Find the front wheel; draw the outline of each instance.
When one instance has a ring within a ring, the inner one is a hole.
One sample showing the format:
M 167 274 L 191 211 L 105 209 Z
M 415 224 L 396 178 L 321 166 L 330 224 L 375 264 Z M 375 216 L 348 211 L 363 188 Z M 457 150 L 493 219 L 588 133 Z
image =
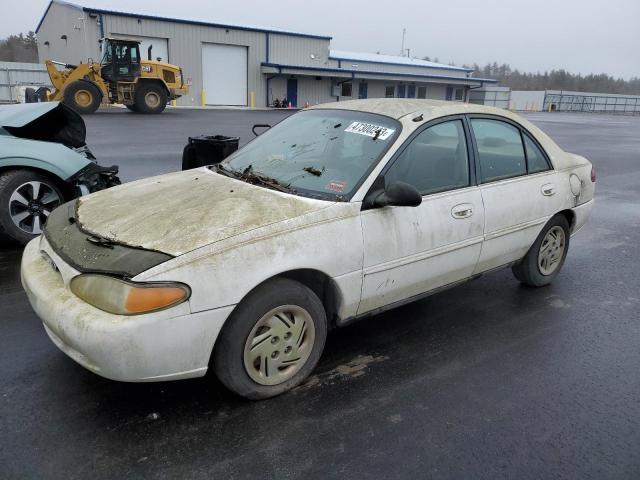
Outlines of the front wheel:
M 557 214 L 547 223 L 530 249 L 522 260 L 511 268 L 517 279 L 526 285 L 534 287 L 540 287 L 550 284 L 563 266 L 569 247 L 570 233 L 569 224 L 565 216 L 561 214 Z
M 212 355 L 213 367 L 218 377 L 226 387 L 245 398 L 262 399 L 276 396 L 298 386 L 313 370 L 318 362 L 324 347 L 327 333 L 326 313 L 321 302 L 315 293 L 307 287 L 293 280 L 279 278 L 268 282 L 258 287 L 238 305 L 223 327 Z
M 90 114 L 95 113 L 98 109 L 102 100 L 102 93 L 95 84 L 88 80 L 80 79 L 73 82 L 66 86 L 63 93 L 63 103 L 81 114 Z
M 4 172 L 0 176 L 0 230 L 13 239 L 24 244 L 42 233 L 42 229 L 51 211 L 64 201 L 62 193 L 56 183 L 46 176 L 27 170 L 13 170 Z

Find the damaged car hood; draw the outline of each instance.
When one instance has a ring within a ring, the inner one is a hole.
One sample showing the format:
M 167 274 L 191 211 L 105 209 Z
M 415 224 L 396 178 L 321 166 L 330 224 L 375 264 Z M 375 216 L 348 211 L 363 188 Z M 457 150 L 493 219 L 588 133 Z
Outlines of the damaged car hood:
M 82 230 L 116 243 L 162 252 L 170 255 L 177 256 L 215 242 L 255 229 L 301 216 L 330 206 L 332 202 L 317 200 L 284 193 L 245 183 L 213 172 L 204 167 L 146 179 L 104 190 L 78 200 L 77 218 Z

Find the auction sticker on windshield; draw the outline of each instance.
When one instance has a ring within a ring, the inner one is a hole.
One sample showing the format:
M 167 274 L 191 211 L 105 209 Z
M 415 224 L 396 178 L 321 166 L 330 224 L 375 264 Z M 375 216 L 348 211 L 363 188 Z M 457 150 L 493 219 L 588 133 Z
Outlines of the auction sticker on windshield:
M 385 140 L 392 135 L 395 131 L 395 129 L 391 129 L 381 126 L 373 124 L 361 122 L 352 122 L 345 130 L 345 132 L 354 133 L 374 137 L 381 140 Z

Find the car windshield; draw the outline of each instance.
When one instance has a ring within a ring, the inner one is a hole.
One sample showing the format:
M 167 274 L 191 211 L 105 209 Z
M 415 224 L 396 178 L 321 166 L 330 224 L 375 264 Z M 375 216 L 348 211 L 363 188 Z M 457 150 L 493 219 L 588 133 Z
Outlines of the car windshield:
M 289 117 L 267 131 L 222 162 L 221 169 L 253 183 L 284 189 L 303 195 L 331 199 L 348 197 L 352 194 L 399 133 L 400 125 L 396 120 L 385 116 L 355 111 L 321 109 L 304 111 Z

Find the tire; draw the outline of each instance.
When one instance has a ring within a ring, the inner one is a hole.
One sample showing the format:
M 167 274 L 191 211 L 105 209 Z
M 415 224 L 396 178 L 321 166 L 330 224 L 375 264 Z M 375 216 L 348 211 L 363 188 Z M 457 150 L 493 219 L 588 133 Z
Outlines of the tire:
M 323 351 L 327 333 L 327 322 L 325 310 L 319 298 L 311 289 L 293 280 L 278 277 L 258 287 L 237 306 L 225 324 L 217 340 L 212 356 L 213 368 L 220 381 L 230 390 L 243 397 L 254 400 L 269 398 L 282 394 L 300 384 L 315 368 Z
M 37 102 L 44 102 L 48 101 L 48 96 L 51 90 L 47 87 L 40 87 L 35 91 L 36 99 Z
M 125 105 L 126 108 L 131 111 L 135 113 L 138 113 L 137 106 L 135 104 L 131 104 L 129 105 Z
M 569 248 L 570 238 L 569 224 L 565 216 L 561 214 L 557 214 L 549 220 L 523 259 L 513 266 L 512 270 L 516 278 L 524 284 L 533 287 L 540 287 L 550 284 L 560 271 L 564 263 Z
M 25 103 L 34 103 L 38 102 L 38 98 L 36 94 L 36 90 L 30 87 L 25 89 Z
M 49 213 L 56 207 L 65 201 L 64 197 L 60 188 L 52 179 L 44 175 L 28 170 L 11 170 L 0 174 L 0 228 L 4 234 L 18 242 L 24 244 L 39 235 Z M 33 193 L 37 193 L 37 198 L 33 198 Z
M 96 85 L 90 81 L 82 79 L 74 81 L 65 87 L 63 95 L 63 102 L 80 114 L 91 114 L 96 112 L 99 107 L 102 100 L 102 93 Z
M 157 83 L 144 82 L 135 90 L 135 105 L 137 113 L 150 114 L 157 114 L 163 112 L 167 104 L 167 94 L 165 88 Z

